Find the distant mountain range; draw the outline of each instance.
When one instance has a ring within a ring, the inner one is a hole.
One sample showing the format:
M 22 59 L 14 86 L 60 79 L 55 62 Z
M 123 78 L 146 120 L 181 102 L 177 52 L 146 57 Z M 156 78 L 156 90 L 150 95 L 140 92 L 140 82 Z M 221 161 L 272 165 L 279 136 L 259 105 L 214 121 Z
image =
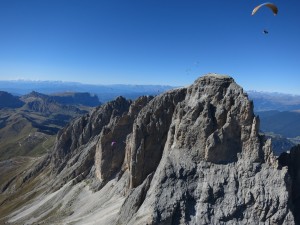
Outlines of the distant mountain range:
M 73 119 L 89 112 L 94 106 L 98 106 L 101 104 L 99 101 L 97 96 L 86 93 L 64 93 L 53 95 L 48 95 L 36 92 L 32 92 L 28 94 L 20 96 L 14 96 L 8 92 L 0 91 L 0 160 L 9 158 L 13 156 L 30 156 L 43 154 L 53 142 L 58 131 Z
M 128 99 L 135 99 L 143 95 L 157 95 L 168 90 L 175 88 L 174 86 L 166 85 L 127 85 L 123 84 L 105 85 L 95 85 L 72 82 L 52 81 L 35 81 L 18 80 L 14 81 L 0 81 L 0 90 L 8 92 L 14 95 L 24 95 L 34 91 L 46 94 L 51 94 L 67 92 L 75 93 L 78 92 L 87 92 L 98 96 L 99 101 L 103 103 L 114 99 L 119 96 L 122 96 Z M 294 95 L 275 92 L 262 92 L 250 90 L 251 91 L 246 91 L 250 99 L 254 100 L 255 111 L 265 111 L 269 110 L 288 111 L 300 109 L 300 95 Z
M 273 110 L 271 111 L 267 111 L 259 112 L 258 114 L 261 120 L 261 129 L 265 131 L 266 132 L 271 132 L 283 135 L 283 136 L 291 138 L 300 137 L 300 112 L 294 111 L 284 111 L 282 112 Z
M 46 94 L 50 94 L 66 92 L 88 92 L 98 96 L 99 100 L 102 102 L 106 102 L 114 99 L 119 96 L 122 96 L 129 99 L 135 99 L 142 95 L 157 95 L 170 89 L 175 88 L 173 86 L 161 85 L 125 85 L 121 84 L 107 85 L 94 85 L 71 82 L 51 81 L 31 81 L 17 80 L 15 81 L 0 81 L 0 90 L 9 92 L 15 95 L 22 95 L 27 94 L 34 91 Z
M 249 98 L 253 101 L 255 114 L 260 117 L 260 129 L 266 136 L 266 138 L 272 138 L 272 146 L 274 151 L 276 155 L 280 155 L 280 153 L 287 151 L 292 147 L 300 143 L 300 96 L 296 95 L 286 94 L 274 92 L 267 92 L 247 91 Z
M 0 91 L 0 109 L 5 107 L 12 108 L 18 108 L 24 105 L 24 101 L 23 103 L 19 98 L 20 97 L 14 96 L 8 92 Z
M 271 111 L 269 110 L 286 111 L 299 110 L 300 108 L 300 95 L 294 95 L 281 93 L 273 92 L 265 92 L 251 91 L 247 91 L 247 93 L 250 99 L 253 100 L 254 104 L 254 111 Z
M 97 106 L 101 104 L 97 96 L 89 93 L 75 93 L 71 92 L 59 93 L 50 95 L 44 94 L 34 91 L 28 94 L 20 96 L 15 96 L 5 91 L 0 91 L 0 108 L 19 108 L 23 106 L 23 105 L 27 103 L 27 108 L 37 104 L 39 98 L 39 102 L 44 104 L 43 105 L 48 108 L 50 104 L 78 105 L 93 107 Z
M 0 108 L 6 107 L 13 108 L 17 108 L 21 107 L 30 111 L 34 111 L 50 115 L 53 112 L 60 111 L 60 117 L 68 115 L 67 111 L 76 111 L 73 105 L 79 105 L 93 107 L 115 99 L 119 96 L 134 100 L 140 96 L 147 95 L 152 95 L 154 96 L 176 87 L 163 85 L 124 85 L 120 84 L 110 85 L 91 85 L 72 82 L 50 81 L 29 81 L 19 80 L 17 81 L 0 81 Z M 246 91 L 249 97 L 254 103 L 254 112 L 261 117 L 261 131 L 273 135 L 273 146 L 276 152 L 282 151 L 282 149 L 289 149 L 290 145 L 298 143 L 298 138 L 294 143 L 295 137 L 300 136 L 300 114 L 296 112 L 298 109 L 300 113 L 300 96 L 274 92 Z M 59 110 L 56 108 L 59 103 Z M 36 100 L 31 101 L 32 97 Z M 41 98 L 44 100 L 37 100 Z

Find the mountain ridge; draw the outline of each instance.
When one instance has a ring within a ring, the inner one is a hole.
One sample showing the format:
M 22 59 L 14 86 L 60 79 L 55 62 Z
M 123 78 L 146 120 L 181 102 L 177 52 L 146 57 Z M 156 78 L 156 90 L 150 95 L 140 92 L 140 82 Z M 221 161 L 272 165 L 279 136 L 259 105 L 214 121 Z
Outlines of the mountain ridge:
M 18 205 L 18 210 L 6 211 L 5 217 L 1 219 L 12 224 L 20 224 L 24 221 L 31 223 L 58 224 L 62 223 L 91 224 L 254 224 L 295 224 L 291 188 L 297 188 L 289 177 L 287 167 L 280 166 L 272 152 L 271 143 L 259 134 L 259 118 L 254 115 L 252 103 L 242 89 L 231 77 L 208 74 L 198 79 L 188 87 L 168 91 L 153 98 L 145 96 L 133 101 L 120 98 L 98 107 L 88 114 L 75 120 L 58 133 L 54 147 L 50 153 L 38 162 L 31 170 L 15 179 L 20 181 L 23 187 L 33 186 L 32 193 L 36 197 L 26 204 L 26 199 L 12 199 L 9 206 Z M 7 182 L 1 194 L 17 191 L 22 193 L 22 189 L 15 189 L 14 182 Z M 6 210 L 5 204 L 0 204 L 0 212 Z
M 145 85 L 123 84 L 113 84 L 109 85 L 93 84 L 85 84 L 74 82 L 50 81 L 32 81 L 16 80 L 12 81 L 6 80 L 0 80 L 0 90 L 6 91 L 14 94 L 15 95 L 23 95 L 35 91 L 47 94 L 53 94 L 63 92 L 88 92 L 94 94 L 96 94 L 101 102 L 111 101 L 119 96 L 122 96 L 133 100 L 143 95 L 157 95 L 171 89 L 176 88 L 175 86 L 167 85 Z M 300 110 L 300 95 L 275 92 L 248 90 L 247 92 L 249 96 L 255 103 L 255 111 L 277 110 L 281 111 Z
M 151 85 L 117 84 L 107 85 L 85 84 L 72 82 L 50 81 L 0 81 L 0 90 L 6 91 L 12 93 L 16 95 L 22 95 L 35 91 L 40 92 L 46 94 L 54 94 L 62 92 L 88 92 L 97 95 L 100 102 L 105 102 L 110 101 L 118 97 L 118 96 L 122 96 L 133 100 L 143 95 L 156 95 L 161 93 L 167 90 L 174 88 L 173 86 L 165 85 Z
M 255 106 L 254 110 L 259 112 L 260 111 L 268 111 L 272 110 L 285 111 L 299 110 L 300 108 L 300 95 L 295 95 L 282 93 L 274 92 L 264 92 L 252 91 L 248 91 L 249 97 L 254 101 L 255 105 Z
M 0 106 L 2 103 L 3 108 L 0 108 L 0 160 L 7 159 L 17 156 L 34 156 L 44 154 L 48 149 L 49 145 L 53 144 L 55 134 L 69 122 L 74 118 L 82 115 L 88 113 L 92 106 L 99 105 L 100 103 L 96 96 L 92 96 L 87 93 L 77 93 L 77 97 L 75 94 L 65 94 L 59 99 L 65 102 L 61 103 L 56 99 L 62 95 L 59 95 L 55 97 L 37 92 L 32 92 L 26 95 L 20 96 L 14 96 L 9 93 L 1 91 L 0 94 Z

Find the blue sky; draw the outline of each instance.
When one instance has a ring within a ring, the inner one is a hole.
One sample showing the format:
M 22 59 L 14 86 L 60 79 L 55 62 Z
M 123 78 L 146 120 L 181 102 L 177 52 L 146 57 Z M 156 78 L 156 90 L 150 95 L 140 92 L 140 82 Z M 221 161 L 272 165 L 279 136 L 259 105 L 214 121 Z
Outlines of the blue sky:
M 296 94 L 300 94 L 300 0 L 274 0 L 280 11 L 275 17 L 269 9 L 261 9 L 255 16 L 251 16 L 252 9 L 263 1 L 251 0 L 104 0 L 0 0 L 0 80 L 28 79 L 33 80 L 52 80 L 73 81 L 91 84 L 151 84 L 188 85 L 201 75 L 211 72 L 230 75 L 246 90 L 273 91 Z M 268 29 L 269 35 L 261 34 L 264 28 Z

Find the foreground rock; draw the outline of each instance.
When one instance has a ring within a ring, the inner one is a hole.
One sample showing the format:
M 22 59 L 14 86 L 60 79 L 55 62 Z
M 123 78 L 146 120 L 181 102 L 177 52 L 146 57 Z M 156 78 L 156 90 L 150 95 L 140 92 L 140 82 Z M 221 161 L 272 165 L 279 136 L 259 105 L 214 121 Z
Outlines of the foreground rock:
M 271 143 L 259 135 L 259 120 L 253 113 L 253 106 L 244 92 L 230 77 L 210 74 L 197 79 L 194 84 L 187 88 L 176 89 L 155 97 L 142 97 L 133 102 L 121 98 L 95 109 L 92 113 L 77 120 L 59 133 L 52 153 L 31 171 L 24 175 L 24 185 L 35 182 L 34 187 L 38 191 L 35 198 L 7 215 L 3 220 L 11 224 L 35 223 L 54 224 L 294 224 L 292 193 L 292 182 L 287 167 L 278 166 L 271 149 Z M 45 175 L 49 176 L 47 180 L 38 180 Z M 12 190 L 9 183 L 4 191 Z

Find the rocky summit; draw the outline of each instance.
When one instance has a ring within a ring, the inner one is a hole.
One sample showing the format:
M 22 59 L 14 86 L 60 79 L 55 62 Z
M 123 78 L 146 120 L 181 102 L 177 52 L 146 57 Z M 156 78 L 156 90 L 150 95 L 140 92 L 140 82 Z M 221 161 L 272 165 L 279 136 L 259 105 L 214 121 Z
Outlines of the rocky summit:
M 199 78 L 189 87 L 175 89 L 154 97 L 144 96 L 132 101 L 119 97 L 115 100 L 96 108 L 90 113 L 75 120 L 58 133 L 54 147 L 49 154 L 35 162 L 28 171 L 21 173 L 0 188 L 2 198 L 0 204 L 1 222 L 9 224 L 131 224 L 158 224 L 162 225 L 175 224 L 296 224 L 296 209 L 292 196 L 297 196 L 297 176 L 292 176 L 290 166 L 296 164 L 289 155 L 282 159 L 286 165 L 280 164 L 273 154 L 270 141 L 259 135 L 259 118 L 253 114 L 253 104 L 243 90 L 231 77 L 214 74 L 209 74 Z

